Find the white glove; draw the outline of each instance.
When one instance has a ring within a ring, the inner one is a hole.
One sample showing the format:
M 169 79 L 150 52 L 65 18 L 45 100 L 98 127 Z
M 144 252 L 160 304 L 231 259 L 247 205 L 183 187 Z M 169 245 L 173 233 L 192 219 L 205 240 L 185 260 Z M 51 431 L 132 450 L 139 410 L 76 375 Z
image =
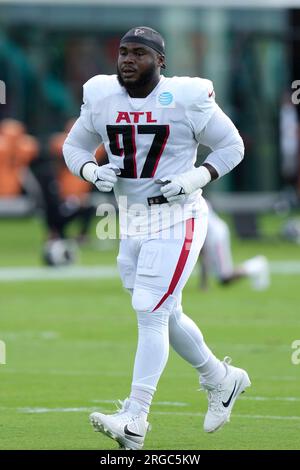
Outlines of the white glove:
M 99 191 L 104 192 L 109 192 L 113 189 L 114 185 L 117 181 L 117 177 L 122 171 L 115 165 L 110 163 L 105 165 L 99 166 L 91 162 L 84 165 L 82 171 L 82 175 L 84 179 L 91 182 L 96 186 Z
M 180 185 L 175 182 L 176 176 L 177 175 L 171 175 L 170 177 L 166 177 L 159 179 L 155 181 L 157 184 L 161 184 L 161 188 L 160 189 L 165 198 L 169 201 L 167 202 L 173 202 L 177 201 L 178 202 L 184 200 L 185 196 L 184 190 L 183 189 Z
M 208 169 L 204 165 L 189 171 L 178 175 L 163 178 L 155 181 L 162 184 L 161 188 L 161 192 L 169 202 L 179 201 L 183 199 L 187 195 L 205 186 L 209 182 L 211 181 L 211 175 Z

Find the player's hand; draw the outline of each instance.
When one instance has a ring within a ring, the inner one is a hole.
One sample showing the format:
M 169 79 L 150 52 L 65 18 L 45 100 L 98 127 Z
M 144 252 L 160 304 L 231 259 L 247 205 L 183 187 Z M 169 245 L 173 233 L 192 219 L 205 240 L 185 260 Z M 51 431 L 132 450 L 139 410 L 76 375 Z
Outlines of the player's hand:
M 211 181 L 211 175 L 209 170 L 204 166 L 200 166 L 189 171 L 178 175 L 172 176 L 166 178 L 162 178 L 160 181 L 168 184 L 162 184 L 161 191 L 166 198 L 167 198 L 168 202 L 178 201 L 182 199 L 186 195 L 190 194 L 204 187 L 207 183 Z
M 156 183 L 161 185 L 160 189 L 165 198 L 170 202 L 178 202 L 183 200 L 185 196 L 184 190 L 183 189 L 181 185 L 176 182 L 176 176 L 172 176 L 163 178 L 155 181 Z
M 98 190 L 102 192 L 109 192 L 113 189 L 114 185 L 117 181 L 117 177 L 121 172 L 119 168 L 115 165 L 110 163 L 105 165 L 96 167 L 94 174 L 94 179 L 95 177 L 94 183 Z
M 122 171 L 115 165 L 110 163 L 105 165 L 99 166 L 93 163 L 89 163 L 84 167 L 82 172 L 85 179 L 91 182 L 96 186 L 99 191 L 104 192 L 109 192 L 113 189 L 114 185 L 117 181 L 117 177 Z

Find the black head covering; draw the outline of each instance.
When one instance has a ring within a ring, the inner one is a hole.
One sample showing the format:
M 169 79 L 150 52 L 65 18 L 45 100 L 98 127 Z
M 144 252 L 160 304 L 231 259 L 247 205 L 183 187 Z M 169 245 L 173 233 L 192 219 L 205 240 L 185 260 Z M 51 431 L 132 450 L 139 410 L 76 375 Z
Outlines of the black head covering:
M 120 42 L 120 46 L 126 43 L 132 42 L 135 43 L 143 44 L 151 48 L 160 54 L 165 56 L 165 45 L 164 40 L 160 33 L 153 29 L 148 27 L 143 26 L 139 26 L 131 29 L 123 36 Z M 165 68 L 165 65 L 162 65 L 162 68 Z

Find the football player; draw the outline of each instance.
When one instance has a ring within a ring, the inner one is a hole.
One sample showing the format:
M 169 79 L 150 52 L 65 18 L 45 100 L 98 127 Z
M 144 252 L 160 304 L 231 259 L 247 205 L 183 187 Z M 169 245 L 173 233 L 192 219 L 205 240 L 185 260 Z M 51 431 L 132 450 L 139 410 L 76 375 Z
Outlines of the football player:
M 201 253 L 201 287 L 206 290 L 207 286 L 209 273 L 212 273 L 221 285 L 227 286 L 241 279 L 246 278 L 250 279 L 251 285 L 254 290 L 264 290 L 268 288 L 270 284 L 270 276 L 269 263 L 265 256 L 261 255 L 256 256 L 245 261 L 239 265 L 234 266 L 232 258 L 230 230 L 226 222 L 215 212 L 210 204 L 208 204 L 209 211 L 208 214 L 208 226 L 207 235 Z
M 168 359 L 169 345 L 197 371 L 203 389 L 207 391 L 208 407 L 204 422 L 204 430 L 211 433 L 222 427 L 228 421 L 236 398 L 251 384 L 247 372 L 229 364 L 229 359 L 219 360 L 207 346 L 198 327 L 182 310 L 181 293 L 195 265 L 207 232 L 207 205 L 201 194 L 205 185 L 231 171 L 243 159 L 244 149 L 242 140 L 233 123 L 216 104 L 212 82 L 198 77 L 166 77 L 160 73 L 166 66 L 164 40 L 158 32 L 148 27 L 141 26 L 129 30 L 120 41 L 116 75 L 101 75 L 91 78 L 84 86 L 84 94 L 80 117 L 73 126 L 64 144 L 64 156 L 69 169 L 76 175 L 95 184 L 99 191 L 108 192 L 113 189 L 119 206 L 121 238 L 118 265 L 124 287 L 130 291 L 138 325 L 138 341 L 130 394 L 119 411 L 112 415 L 93 413 L 90 418 L 95 429 L 114 439 L 125 449 L 142 449 L 149 425 L 147 417 L 153 396 Z M 213 150 L 200 167 L 195 167 L 197 148 L 200 142 Z M 93 153 L 102 141 L 109 159 L 109 164 L 98 166 Z

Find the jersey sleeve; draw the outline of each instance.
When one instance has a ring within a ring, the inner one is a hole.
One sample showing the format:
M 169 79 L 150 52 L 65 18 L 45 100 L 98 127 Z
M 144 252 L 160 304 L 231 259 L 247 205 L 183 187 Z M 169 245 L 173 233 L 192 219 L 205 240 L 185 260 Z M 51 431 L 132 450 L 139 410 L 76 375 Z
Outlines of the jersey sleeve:
M 210 80 L 197 78 L 193 78 L 191 85 L 191 90 L 189 94 L 190 95 L 188 100 L 187 115 L 191 123 L 196 139 L 197 137 L 205 127 L 217 108 L 217 105 L 215 101 L 215 95 L 214 91 L 213 84 Z
M 240 163 L 244 156 L 244 146 L 243 141 L 237 129 L 229 117 L 217 106 L 217 109 L 201 133 L 197 135 L 198 142 L 210 148 L 212 151 L 206 159 L 204 163 L 207 163 L 214 167 L 220 177 L 228 173 Z
M 66 164 L 72 173 L 78 176 L 82 177 L 81 172 L 83 166 L 89 162 L 97 163 L 95 155 L 97 149 L 101 143 L 101 139 L 100 135 L 88 130 L 83 123 L 82 116 L 80 116 L 75 123 L 69 133 L 63 145 L 63 153 Z
M 81 107 L 80 118 L 83 125 L 89 132 L 97 133 L 96 132 L 94 128 L 92 114 L 92 91 L 91 82 L 90 80 L 84 84 L 83 87 L 83 103 Z
M 70 131 L 64 143 L 63 152 L 66 163 L 71 172 L 77 176 L 82 176 L 81 173 L 82 167 L 89 162 L 97 163 L 95 156 L 96 149 L 98 148 L 102 141 L 102 136 L 95 130 L 93 122 L 93 118 L 95 103 L 97 96 L 99 77 L 94 77 L 84 84 L 83 89 L 83 103 L 81 107 L 80 115 Z

